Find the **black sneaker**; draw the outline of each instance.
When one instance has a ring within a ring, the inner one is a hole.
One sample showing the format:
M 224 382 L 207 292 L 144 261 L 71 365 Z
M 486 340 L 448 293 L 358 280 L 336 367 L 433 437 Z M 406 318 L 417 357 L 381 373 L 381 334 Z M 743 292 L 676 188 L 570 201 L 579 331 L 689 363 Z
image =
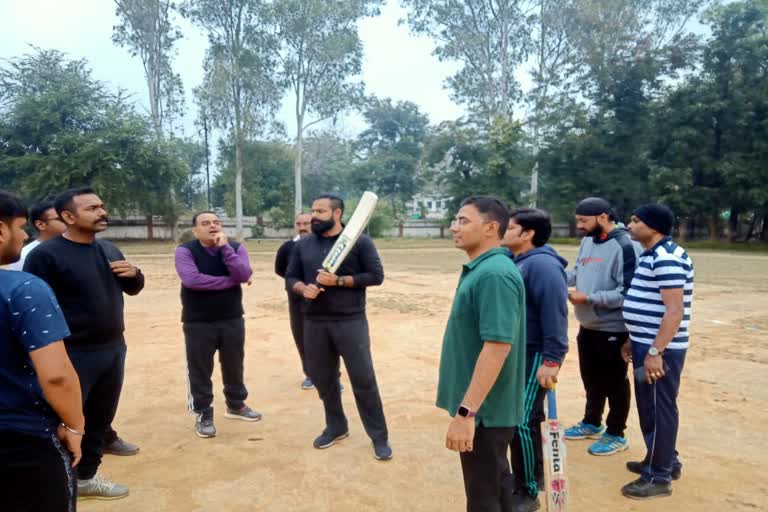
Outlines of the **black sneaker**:
M 314 440 L 313 444 L 314 448 L 319 449 L 326 449 L 334 445 L 338 441 L 345 439 L 349 436 L 349 430 L 343 433 L 338 435 L 329 433 L 324 431 L 321 435 Z
M 195 427 L 196 433 L 199 437 L 204 438 L 211 438 L 216 436 L 216 430 L 213 421 L 213 412 L 207 413 L 197 414 Z
M 669 483 L 657 483 L 648 481 L 642 478 L 640 478 L 624 486 L 621 491 L 624 496 L 632 499 L 643 500 L 671 496 L 672 492 L 672 485 Z
M 125 441 L 119 437 L 116 437 L 113 441 L 105 445 L 104 454 L 108 454 L 120 456 L 132 456 L 138 454 L 140 450 L 138 446 Z
M 374 454 L 376 459 L 382 461 L 390 460 L 393 456 L 393 452 L 391 447 L 387 441 L 380 442 L 374 443 Z
M 644 463 L 641 461 L 630 461 L 625 464 L 627 468 L 630 472 L 638 474 L 642 474 L 642 470 Z M 679 480 L 681 476 L 681 466 L 677 466 L 673 468 L 671 473 L 671 477 L 673 481 Z

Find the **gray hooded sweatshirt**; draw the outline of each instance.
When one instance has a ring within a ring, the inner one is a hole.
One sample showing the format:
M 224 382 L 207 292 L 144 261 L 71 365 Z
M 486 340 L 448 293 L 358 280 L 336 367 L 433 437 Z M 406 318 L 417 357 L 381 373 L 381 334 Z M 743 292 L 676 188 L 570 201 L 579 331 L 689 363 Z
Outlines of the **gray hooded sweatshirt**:
M 574 269 L 567 271 L 568 284 L 587 295 L 588 303 L 575 306 L 575 314 L 580 325 L 588 329 L 605 332 L 627 332 L 622 313 L 623 300 L 628 291 L 638 263 L 638 258 L 643 250 L 639 243 L 632 241 L 627 230 L 623 226 L 619 226 L 607 235 L 605 239 L 598 237 L 583 237 Z

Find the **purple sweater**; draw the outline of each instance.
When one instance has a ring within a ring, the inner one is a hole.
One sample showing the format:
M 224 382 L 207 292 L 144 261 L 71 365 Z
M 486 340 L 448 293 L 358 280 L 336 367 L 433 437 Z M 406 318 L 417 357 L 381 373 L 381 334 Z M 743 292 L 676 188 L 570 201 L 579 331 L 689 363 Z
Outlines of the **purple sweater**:
M 180 246 L 176 249 L 175 258 L 176 269 L 184 287 L 194 290 L 208 290 L 212 291 L 228 289 L 248 281 L 252 274 L 248 253 L 245 245 L 241 244 L 236 251 L 228 244 L 222 247 L 204 247 L 209 254 L 214 255 L 220 252 L 224 263 L 229 270 L 230 276 L 213 276 L 201 273 L 196 266 L 193 255 L 187 248 Z

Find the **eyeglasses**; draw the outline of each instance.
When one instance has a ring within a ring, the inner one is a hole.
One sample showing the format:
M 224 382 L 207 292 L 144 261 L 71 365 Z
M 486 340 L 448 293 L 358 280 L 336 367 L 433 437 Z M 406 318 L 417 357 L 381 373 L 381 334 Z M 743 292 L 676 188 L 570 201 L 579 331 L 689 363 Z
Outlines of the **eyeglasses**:
M 456 227 L 456 226 L 460 227 L 464 227 L 471 223 L 470 219 L 464 218 L 460 218 L 462 219 L 455 219 L 451 221 L 451 227 Z

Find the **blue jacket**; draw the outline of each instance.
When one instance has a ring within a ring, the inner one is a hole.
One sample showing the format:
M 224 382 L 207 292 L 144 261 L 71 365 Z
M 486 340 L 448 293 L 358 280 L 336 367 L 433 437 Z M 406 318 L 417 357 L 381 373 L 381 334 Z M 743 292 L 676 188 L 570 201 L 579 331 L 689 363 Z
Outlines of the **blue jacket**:
M 562 363 L 568 349 L 567 319 L 568 315 L 567 302 L 567 279 L 565 269 L 568 263 L 550 245 L 544 245 L 515 257 L 514 261 L 522 274 L 526 290 L 527 344 L 528 351 L 541 352 L 545 360 Z

